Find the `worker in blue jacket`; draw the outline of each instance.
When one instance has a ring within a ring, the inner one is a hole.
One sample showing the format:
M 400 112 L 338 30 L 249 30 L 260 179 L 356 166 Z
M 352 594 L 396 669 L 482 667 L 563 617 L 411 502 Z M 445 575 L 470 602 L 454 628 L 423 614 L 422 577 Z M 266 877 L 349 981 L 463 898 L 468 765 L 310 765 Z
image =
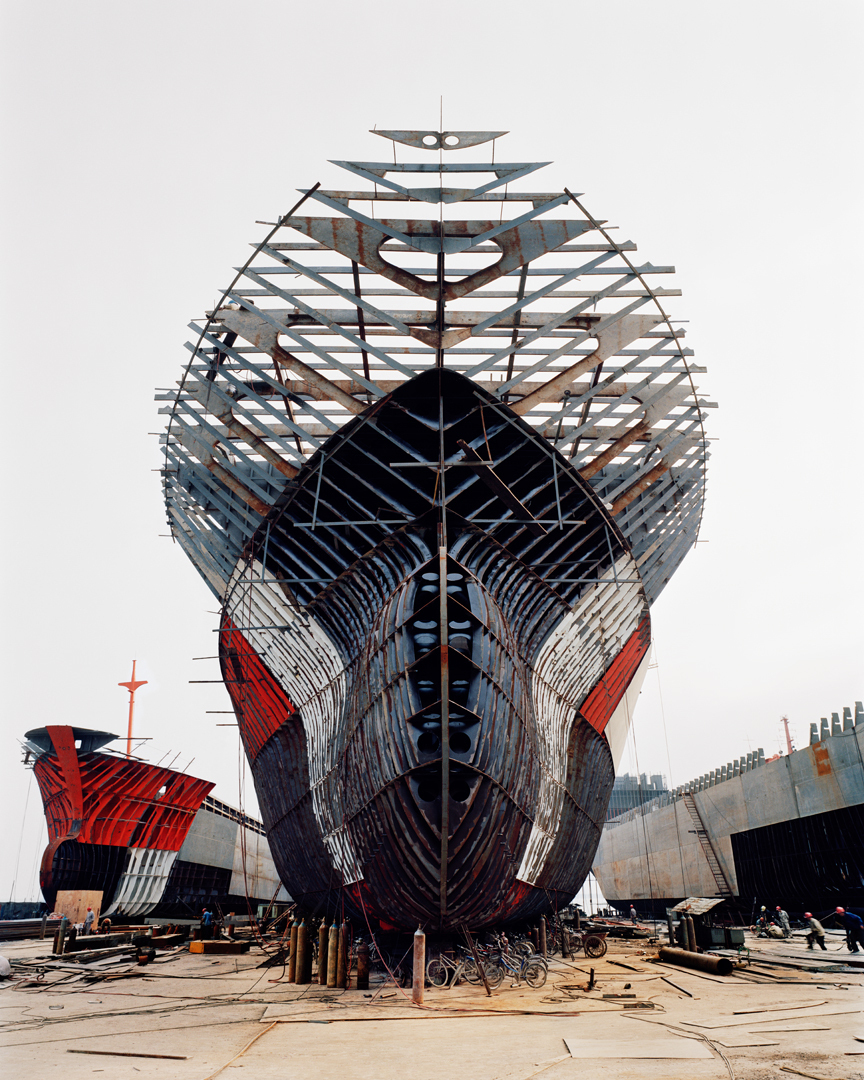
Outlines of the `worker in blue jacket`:
M 854 953 L 858 952 L 858 944 L 864 945 L 864 921 L 856 914 L 839 906 L 835 909 L 837 917 L 845 929 L 848 949 Z

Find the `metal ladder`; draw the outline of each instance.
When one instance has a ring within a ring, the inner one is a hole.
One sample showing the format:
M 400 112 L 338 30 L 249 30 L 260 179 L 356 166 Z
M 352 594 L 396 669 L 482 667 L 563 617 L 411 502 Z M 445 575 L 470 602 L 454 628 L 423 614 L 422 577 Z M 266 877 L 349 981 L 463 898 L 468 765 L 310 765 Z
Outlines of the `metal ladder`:
M 719 895 L 731 897 L 733 894 L 717 856 L 710 838 L 706 830 L 692 793 L 686 791 L 682 796 L 695 827 L 695 832 L 715 881 Z

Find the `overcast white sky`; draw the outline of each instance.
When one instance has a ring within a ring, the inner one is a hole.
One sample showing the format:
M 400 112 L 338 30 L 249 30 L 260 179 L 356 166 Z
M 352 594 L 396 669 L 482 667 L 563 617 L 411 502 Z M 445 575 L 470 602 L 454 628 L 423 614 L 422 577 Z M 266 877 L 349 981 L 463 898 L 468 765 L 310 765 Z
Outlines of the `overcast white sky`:
M 337 179 L 328 158 L 378 158 L 382 146 L 369 127 L 436 128 L 442 93 L 446 129 L 510 129 L 498 152 L 514 160 L 555 160 L 535 181 L 548 191 L 566 184 L 654 263 L 674 263 L 695 362 L 710 369 L 696 383 L 721 408 L 709 415 L 713 451 L 702 539 L 653 609 L 656 659 L 636 715 L 635 748 L 642 771 L 668 773 L 677 784 L 759 746 L 776 753 L 784 713 L 800 746 L 812 722 L 864 696 L 862 653 L 860 257 L 861 227 L 861 5 L 851 2 L 749 2 L 501 0 L 305 4 L 259 0 L 151 0 L 146 4 L 20 0 L 4 4 L 3 277 L 5 507 L 0 898 L 35 896 L 35 868 L 46 839 L 37 787 L 20 763 L 19 739 L 27 729 L 57 722 L 125 731 L 126 692 L 116 687 L 139 661 L 138 733 L 151 737 L 149 760 L 179 754 L 176 764 L 217 782 L 216 795 L 238 802 L 237 732 L 206 711 L 230 708 L 222 688 L 188 681 L 218 678 L 215 650 L 216 603 L 180 550 L 167 539 L 158 475 L 156 387 L 171 387 L 180 375 L 187 322 L 211 306 L 267 220 L 290 209 L 297 188 Z

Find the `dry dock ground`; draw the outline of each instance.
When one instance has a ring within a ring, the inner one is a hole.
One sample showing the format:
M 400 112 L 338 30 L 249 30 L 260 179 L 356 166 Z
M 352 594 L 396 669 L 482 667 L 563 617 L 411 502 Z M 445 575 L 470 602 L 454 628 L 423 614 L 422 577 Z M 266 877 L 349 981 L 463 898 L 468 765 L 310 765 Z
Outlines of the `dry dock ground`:
M 392 1080 L 530 1080 L 640 1077 L 646 1080 L 755 1080 L 803 1077 L 831 1080 L 864 1080 L 864 968 L 839 970 L 849 955 L 836 937 L 818 972 L 765 964 L 811 959 L 803 943 L 759 943 L 761 963 L 724 978 L 650 962 L 656 951 L 631 942 L 613 943 L 603 960 L 551 960 L 548 983 L 538 991 L 505 983 L 488 999 L 482 987 L 427 990 L 423 1008 L 411 1005 L 409 992 L 374 982 L 369 992 L 287 984 L 281 967 L 259 967 L 264 955 L 256 948 L 242 956 L 190 955 L 185 949 L 161 955 L 145 968 L 118 961 L 103 968 L 111 976 L 93 981 L 72 966 L 47 968 L 39 982 L 39 960 L 51 960 L 48 941 L 4 942 L 1 952 L 16 963 L 13 977 L 0 983 L 0 1073 L 15 1080 L 106 1077 L 112 1080 L 231 1080 Z M 585 990 L 591 965 L 596 970 L 596 988 Z

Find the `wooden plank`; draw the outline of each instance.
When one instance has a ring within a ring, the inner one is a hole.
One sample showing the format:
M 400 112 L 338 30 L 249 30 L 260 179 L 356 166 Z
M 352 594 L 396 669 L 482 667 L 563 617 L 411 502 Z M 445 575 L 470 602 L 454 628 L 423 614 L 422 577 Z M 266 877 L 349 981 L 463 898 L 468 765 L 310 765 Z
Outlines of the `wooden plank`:
M 71 924 L 83 923 L 87 913 L 88 906 L 92 908 L 94 913 L 94 927 L 98 926 L 103 896 L 103 890 L 58 890 L 55 903 L 55 910 L 65 915 Z

